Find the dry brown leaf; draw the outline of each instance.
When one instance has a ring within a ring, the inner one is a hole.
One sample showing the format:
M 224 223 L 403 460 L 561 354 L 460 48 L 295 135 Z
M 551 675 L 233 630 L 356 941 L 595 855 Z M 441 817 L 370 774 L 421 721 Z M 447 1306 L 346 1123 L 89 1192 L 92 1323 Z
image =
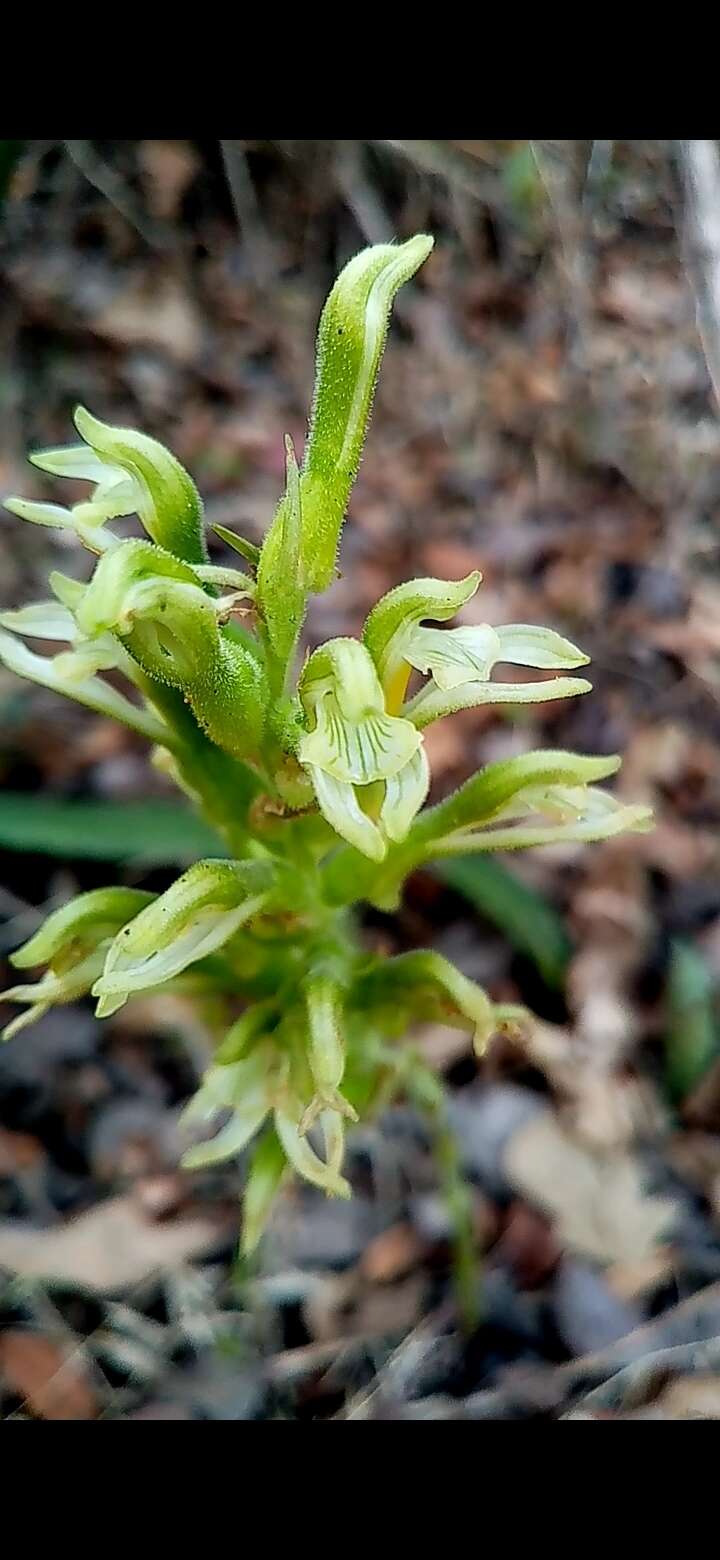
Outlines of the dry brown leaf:
M 635 1141 L 657 1137 L 664 1129 L 666 1122 L 665 1110 L 652 1080 L 625 1076 L 612 1071 L 596 1070 L 590 1065 L 579 1067 L 569 1098 L 562 1108 L 564 1119 L 573 1136 L 593 1151 L 606 1152 L 628 1148 Z
M 556 1117 L 548 1113 L 528 1122 L 513 1135 L 504 1153 L 504 1169 L 510 1180 L 528 1200 L 540 1206 L 555 1220 L 563 1243 L 571 1250 L 606 1264 L 636 1261 L 654 1254 L 658 1243 L 668 1235 L 678 1211 L 675 1202 L 648 1194 L 644 1189 L 641 1171 L 635 1159 L 627 1154 L 595 1154 L 571 1137 Z
M 366 1249 L 359 1265 L 361 1275 L 371 1283 L 390 1283 L 412 1271 L 421 1261 L 425 1247 L 417 1231 L 409 1223 L 398 1223 L 375 1237 Z
M 461 578 L 470 573 L 479 566 L 477 550 L 459 541 L 448 538 L 429 538 L 422 551 L 422 562 L 429 575 L 441 578 Z
M 164 1221 L 177 1212 L 187 1200 L 188 1192 L 188 1179 L 180 1173 L 166 1172 L 141 1176 L 135 1183 L 132 1189 L 132 1194 L 140 1210 L 148 1220 L 156 1222 Z
M 422 1313 L 427 1281 L 424 1272 L 411 1272 L 399 1283 L 377 1285 L 367 1281 L 358 1268 L 341 1275 L 325 1275 L 309 1293 L 303 1305 L 304 1320 L 313 1338 L 321 1342 L 357 1337 L 369 1337 L 407 1333 L 416 1325 Z
M 140 145 L 139 154 L 151 214 L 162 221 L 171 221 L 177 216 L 179 207 L 186 190 L 200 168 L 199 156 L 187 141 L 155 139 L 143 141 Z
M 668 1419 L 720 1419 L 720 1377 L 712 1374 L 679 1376 L 669 1384 L 653 1406 L 662 1410 L 662 1417 Z
M 699 877 L 718 862 L 718 833 L 694 827 L 668 815 L 667 817 L 656 816 L 655 827 L 648 833 L 637 840 L 638 853 L 647 864 L 659 869 L 673 878 L 684 879 Z
M 674 1262 L 671 1247 L 658 1247 L 653 1253 L 639 1260 L 615 1264 L 605 1271 L 605 1280 L 609 1288 L 618 1298 L 628 1301 L 650 1295 L 664 1284 L 674 1273 Z
M 670 1139 L 665 1150 L 667 1159 L 675 1171 L 695 1189 L 706 1195 L 720 1173 L 720 1137 L 712 1131 L 690 1131 L 676 1132 Z
M 568 971 L 568 1001 L 575 1018 L 580 1053 L 597 1068 L 607 1072 L 624 1058 L 634 1038 L 637 1020 L 627 994 L 629 982 L 641 960 L 651 925 L 645 904 L 646 886 L 639 861 L 624 840 L 610 842 L 587 866 L 583 884 L 572 903 L 573 921 L 580 945 Z
M 572 1135 L 593 1149 L 626 1149 L 635 1139 L 656 1137 L 665 1127 L 665 1113 L 655 1087 L 650 1080 L 633 1077 L 601 1064 L 601 1060 L 579 1035 L 566 1028 L 545 1023 L 535 1019 L 516 1043 L 560 1095 L 563 1118 Z
M 623 766 L 622 773 L 627 794 L 637 795 L 639 788 L 649 782 L 671 785 L 678 782 L 692 757 L 697 745 L 694 734 L 682 727 L 670 722 L 662 722 L 656 725 L 644 727 L 632 734 L 623 754 Z
M 86 1420 L 95 1418 L 99 1410 L 97 1399 L 86 1377 L 78 1351 L 69 1352 L 67 1348 L 41 1334 L 17 1329 L 11 1329 L 0 1333 L 0 1368 L 11 1390 L 25 1402 L 35 1416 L 48 1420 Z
M 37 1138 L 28 1134 L 13 1131 L 0 1127 L 0 1174 L 13 1174 L 37 1167 L 45 1158 L 45 1151 Z
M 546 569 L 543 579 L 543 588 L 548 610 L 563 615 L 578 615 L 588 622 L 596 621 L 603 608 L 601 584 L 598 570 L 588 569 L 586 560 L 575 561 L 563 558 L 556 561 Z
M 557 1266 L 562 1256 L 561 1247 L 552 1224 L 545 1216 L 521 1201 L 516 1201 L 511 1206 L 507 1222 L 496 1248 L 496 1254 L 513 1270 L 519 1289 L 532 1289 L 546 1282 Z
M 42 1229 L 25 1228 L 16 1223 L 0 1222 L 0 1266 L 28 1277 L 62 1280 L 112 1294 L 143 1281 L 153 1274 L 202 1257 L 215 1246 L 220 1235 L 229 1229 L 229 1215 L 205 1210 L 162 1224 L 148 1222 L 131 1196 L 121 1196 L 102 1203 L 61 1227 Z
M 149 288 L 142 282 L 134 282 L 116 296 L 93 320 L 93 328 L 99 336 L 108 338 L 125 348 L 140 345 L 152 346 L 185 363 L 194 361 L 200 352 L 203 332 L 201 320 L 195 305 L 186 290 L 172 276 Z
M 609 276 L 600 294 L 599 303 L 605 314 L 616 320 L 642 331 L 666 330 L 675 328 L 686 320 L 688 309 L 688 292 L 680 277 L 675 274 L 651 270 L 647 266 L 637 267 L 624 265 Z

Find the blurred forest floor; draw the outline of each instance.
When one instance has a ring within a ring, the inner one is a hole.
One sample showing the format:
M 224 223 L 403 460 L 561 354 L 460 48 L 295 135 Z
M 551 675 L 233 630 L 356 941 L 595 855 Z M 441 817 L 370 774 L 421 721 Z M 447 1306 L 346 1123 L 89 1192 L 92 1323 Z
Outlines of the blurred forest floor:
M 404 1106 L 354 1135 L 349 1156 L 353 1202 L 337 1206 L 305 1187 L 287 1193 L 253 1273 L 235 1267 L 243 1167 L 185 1177 L 178 1172 L 177 1115 L 206 1059 L 206 1037 L 177 1000 L 141 1002 L 98 1027 L 89 1006 L 56 1011 L 0 1050 L 0 1416 L 66 1418 L 720 1417 L 720 645 L 720 426 L 682 253 L 682 189 L 670 142 L 231 142 L 32 142 L 8 151 L 0 223 L 0 493 L 69 501 L 25 461 L 27 450 L 71 442 L 74 405 L 157 436 L 192 471 L 209 518 L 259 542 L 284 483 L 284 433 L 304 445 L 318 311 L 342 263 L 363 245 L 428 230 L 437 238 L 432 258 L 396 304 L 367 449 L 350 507 L 338 583 L 311 607 L 307 641 L 356 632 L 377 596 L 410 575 L 485 575 L 468 621 L 541 623 L 559 629 L 590 654 L 594 693 L 574 702 L 467 711 L 427 733 L 436 797 L 485 762 L 541 746 L 624 755 L 620 792 L 656 809 L 655 831 L 591 847 L 560 846 L 411 879 L 398 917 L 367 916 L 366 935 L 392 949 L 433 943 L 500 999 L 526 1001 L 540 1021 L 523 1043 L 498 1042 L 480 1067 L 458 1033 L 428 1027 L 419 1042 L 452 1086 L 453 1118 L 473 1191 L 483 1318 L 474 1336 L 463 1340 L 454 1315 L 447 1217 L 420 1122 Z M 171 793 L 132 734 L 0 673 L 0 954 L 7 954 L 40 923 L 43 905 L 116 879 L 164 888 L 188 841 L 154 833 Z M 45 597 L 48 569 L 88 570 L 60 536 L 4 515 L 0 532 L 0 609 Z M 101 824 L 88 802 L 120 805 Z

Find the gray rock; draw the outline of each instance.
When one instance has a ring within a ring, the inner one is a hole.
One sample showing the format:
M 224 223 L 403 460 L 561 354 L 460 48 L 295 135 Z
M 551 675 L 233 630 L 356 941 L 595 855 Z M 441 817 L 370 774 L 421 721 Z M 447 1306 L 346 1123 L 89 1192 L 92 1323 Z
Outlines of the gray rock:
M 275 1270 L 282 1268 L 319 1268 L 338 1272 L 355 1265 L 372 1238 L 381 1230 L 382 1223 L 374 1206 L 369 1200 L 357 1197 L 347 1201 L 329 1199 L 313 1192 L 277 1204 L 268 1228 L 266 1245 L 267 1259 Z
M 0 1046 L 0 1094 L 20 1087 L 48 1092 L 63 1069 L 77 1067 L 95 1058 L 101 1028 L 89 1012 L 75 1006 L 57 1007 L 14 1038 Z M 12 1014 L 8 1008 L 7 1018 L 22 1010 L 13 1007 Z
M 134 1155 L 137 1159 L 137 1170 L 146 1169 L 174 1168 L 178 1164 L 182 1148 L 175 1115 L 146 1098 L 120 1098 L 112 1101 L 96 1115 L 88 1132 L 87 1150 L 94 1174 L 101 1180 L 112 1182 L 115 1176 L 130 1171 Z
M 450 1120 L 457 1137 L 465 1170 L 476 1177 L 491 1196 L 500 1197 L 512 1195 L 512 1188 L 503 1170 L 503 1160 L 508 1143 L 515 1133 L 529 1121 L 546 1112 L 547 1107 L 539 1096 L 528 1090 L 509 1084 L 491 1084 L 484 1087 L 466 1089 L 448 1103 Z
M 558 1332 L 566 1346 L 576 1357 L 604 1348 L 629 1334 L 645 1320 L 641 1308 L 620 1299 L 612 1293 L 601 1272 L 580 1261 L 566 1257 L 559 1267 L 552 1286 L 551 1307 Z

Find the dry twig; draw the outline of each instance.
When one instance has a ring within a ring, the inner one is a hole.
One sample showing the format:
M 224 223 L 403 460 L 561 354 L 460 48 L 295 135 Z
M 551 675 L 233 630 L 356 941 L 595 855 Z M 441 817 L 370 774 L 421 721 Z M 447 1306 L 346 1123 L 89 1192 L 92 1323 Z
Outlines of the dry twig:
M 716 400 L 720 407 L 720 160 L 716 141 L 695 139 L 676 142 L 677 159 L 684 192 L 684 252 L 686 266 L 696 300 L 698 328 Z

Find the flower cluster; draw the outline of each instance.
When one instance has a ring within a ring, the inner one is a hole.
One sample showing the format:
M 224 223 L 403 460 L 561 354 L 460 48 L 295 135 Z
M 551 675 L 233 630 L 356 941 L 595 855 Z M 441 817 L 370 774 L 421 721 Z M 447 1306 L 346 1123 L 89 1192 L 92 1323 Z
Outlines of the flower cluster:
M 591 685 L 573 673 L 589 659 L 557 631 L 525 624 L 447 626 L 479 591 L 480 572 L 457 581 L 415 579 L 393 590 L 374 606 L 359 638 L 333 638 L 295 665 L 308 598 L 332 584 L 342 523 L 362 450 L 394 295 L 428 257 L 433 241 L 422 235 L 403 244 L 375 246 L 351 260 L 333 288 L 320 321 L 313 414 L 301 469 L 286 439 L 287 486 L 261 549 L 218 527 L 247 566 L 242 570 L 209 562 L 200 496 L 188 474 L 163 446 L 143 434 L 107 425 L 79 408 L 74 418 L 82 443 L 30 457 L 41 472 L 91 483 L 90 498 L 69 508 L 12 497 L 5 506 L 25 520 L 71 531 L 97 559 L 87 584 L 51 573 L 51 600 L 0 615 L 0 658 L 10 670 L 123 722 L 153 743 L 156 761 L 202 809 L 218 835 L 218 858 L 196 863 L 159 897 L 124 888 L 97 889 L 55 912 L 13 960 L 17 968 L 45 967 L 40 980 L 4 994 L 27 1009 L 5 1031 L 7 1037 L 51 1005 L 92 993 L 104 1018 L 138 993 L 169 985 L 199 1000 L 212 993 L 228 1016 L 228 1029 L 187 1113 L 188 1129 L 226 1117 L 215 1137 L 194 1142 L 185 1157 L 189 1169 L 250 1151 L 244 1207 L 244 1243 L 249 1250 L 258 1238 L 274 1195 L 289 1168 L 334 1195 L 348 1194 L 343 1171 L 345 1125 L 402 1084 L 406 1071 L 397 1042 L 417 1019 L 433 1015 L 468 1028 L 481 1051 L 496 1027 L 516 1018 L 432 951 L 385 959 L 363 950 L 349 914 L 354 902 L 395 905 L 408 871 L 444 855 L 607 836 L 650 824 L 646 809 L 626 805 L 596 784 L 612 775 L 619 761 L 546 750 L 487 767 L 439 805 L 425 808 L 431 777 L 423 734 L 430 724 L 471 706 L 527 704 L 583 695 Z M 136 514 L 145 534 L 121 540 L 110 522 Z M 533 681 L 502 680 L 496 668 L 521 667 L 549 674 Z M 56 655 L 38 655 L 24 640 L 59 644 Z

